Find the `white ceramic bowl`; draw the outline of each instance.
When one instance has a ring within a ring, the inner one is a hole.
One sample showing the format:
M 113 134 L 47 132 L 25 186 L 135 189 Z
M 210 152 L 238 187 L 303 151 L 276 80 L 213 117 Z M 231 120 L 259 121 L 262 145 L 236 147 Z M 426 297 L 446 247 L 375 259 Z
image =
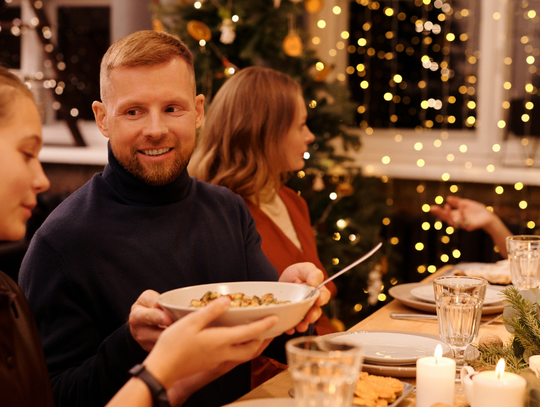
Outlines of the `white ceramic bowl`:
M 279 316 L 279 322 L 272 328 L 260 336 L 261 339 L 278 336 L 301 322 L 319 295 L 318 291 L 310 298 L 303 300 L 303 298 L 316 288 L 307 285 L 279 282 L 236 282 L 208 284 L 181 288 L 163 293 L 158 298 L 158 304 L 175 319 L 179 319 L 192 312 L 196 312 L 202 308 L 188 307 L 192 299 L 199 299 L 208 291 L 216 292 L 220 294 L 231 294 L 240 292 L 250 296 L 256 295 L 260 297 L 271 292 L 278 301 L 291 301 L 290 303 L 256 307 L 236 308 L 231 308 L 213 322 L 212 326 L 234 326 L 249 323 L 270 315 L 275 315 Z

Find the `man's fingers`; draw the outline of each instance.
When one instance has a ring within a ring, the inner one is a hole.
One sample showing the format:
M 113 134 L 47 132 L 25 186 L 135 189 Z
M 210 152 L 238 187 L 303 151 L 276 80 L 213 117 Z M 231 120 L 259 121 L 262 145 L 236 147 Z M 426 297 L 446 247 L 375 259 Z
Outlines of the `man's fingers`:
M 168 326 L 172 322 L 171 319 L 163 310 L 155 308 L 148 308 L 141 305 L 134 305 L 129 316 L 129 321 L 130 325 L 162 326 Z
M 148 308 L 152 308 L 156 306 L 157 302 L 157 298 L 161 295 L 159 293 L 153 290 L 146 290 L 140 295 L 134 305 L 141 305 Z
M 331 297 L 331 294 L 329 290 L 324 286 L 319 289 L 319 295 L 315 303 L 316 306 L 322 306 L 326 304 L 330 301 Z
M 319 307 L 313 306 L 310 310 L 303 319 L 309 323 L 314 323 L 319 319 L 322 314 L 322 309 Z

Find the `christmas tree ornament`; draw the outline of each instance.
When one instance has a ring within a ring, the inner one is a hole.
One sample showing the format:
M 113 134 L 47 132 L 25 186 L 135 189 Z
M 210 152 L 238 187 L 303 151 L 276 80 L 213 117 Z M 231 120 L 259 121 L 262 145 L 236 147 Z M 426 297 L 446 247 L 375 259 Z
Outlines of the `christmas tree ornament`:
M 293 57 L 299 56 L 303 50 L 303 46 L 301 38 L 297 34 L 293 33 L 287 35 L 283 41 L 283 49 L 286 55 Z
M 164 31 L 164 27 L 162 22 L 158 19 L 154 19 L 152 22 L 153 30 L 159 32 Z
M 313 14 L 318 12 L 322 9 L 323 5 L 323 1 L 321 0 L 306 0 L 304 4 L 304 6 L 307 12 Z
M 336 190 L 335 192 L 339 195 L 340 195 L 344 197 L 352 196 L 354 193 L 354 187 L 350 184 L 345 182 L 337 185 Z
M 192 20 L 188 22 L 187 27 L 188 32 L 195 40 L 199 41 L 204 40 L 207 42 L 211 39 L 211 32 L 208 26 L 202 22 L 196 20 Z
M 236 34 L 234 29 L 234 25 L 233 21 L 229 18 L 225 18 L 227 19 L 224 19 L 220 27 L 221 34 L 220 41 L 221 42 L 225 44 L 231 44 L 234 40 L 236 36 Z
M 332 67 L 327 65 L 321 70 L 316 70 L 316 71 L 313 75 L 313 77 L 314 81 L 319 82 L 323 82 L 327 77 L 330 72 L 331 72 L 332 68 Z
M 312 186 L 312 190 L 319 192 L 325 189 L 325 186 L 323 178 L 324 174 L 324 172 L 320 171 L 316 176 L 313 181 Z
M 293 57 L 299 56 L 303 50 L 303 44 L 301 39 L 299 35 L 295 31 L 295 20 L 293 15 L 289 13 L 288 18 L 288 35 L 284 39 L 282 45 L 284 51 L 286 55 Z

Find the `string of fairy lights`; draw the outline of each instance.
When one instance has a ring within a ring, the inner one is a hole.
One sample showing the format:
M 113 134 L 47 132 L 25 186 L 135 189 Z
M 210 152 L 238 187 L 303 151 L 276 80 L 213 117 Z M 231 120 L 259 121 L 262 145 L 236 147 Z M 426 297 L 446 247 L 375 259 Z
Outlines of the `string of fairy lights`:
M 462 2 L 447 0 L 414 0 L 418 13 L 408 14 L 400 9 L 401 0 L 356 0 L 357 4 L 364 7 L 364 24 L 356 29 L 344 29 L 339 32 L 339 38 L 315 66 L 316 70 L 327 75 L 336 58 L 342 57 L 343 53 L 364 55 L 364 61 L 355 65 L 347 65 L 343 72 L 336 72 L 336 79 L 344 83 L 354 76 L 360 78 L 359 86 L 363 92 L 363 101 L 358 105 L 359 125 L 367 135 L 374 133 L 374 126 L 370 120 L 370 108 L 377 94 L 373 90 L 379 79 L 374 75 L 372 64 L 376 59 L 390 61 L 389 80 L 381 84 L 385 89 L 379 102 L 388 103 L 388 128 L 396 129 L 394 140 L 398 144 L 404 140 L 399 131 L 402 118 L 398 113 L 398 106 L 407 106 L 406 113 L 420 118 L 420 124 L 414 128 L 419 133 L 424 130 L 438 130 L 438 137 L 433 140 L 433 145 L 438 148 L 443 146 L 452 128 L 477 128 L 477 115 L 478 60 L 482 56 L 473 41 L 478 34 L 478 9 L 473 2 Z M 540 51 L 535 38 L 540 22 L 540 17 L 532 2 L 522 0 L 511 16 L 523 34 L 518 40 L 519 48 L 508 47 L 507 54 L 500 56 L 507 68 L 503 85 L 504 98 L 501 116 L 497 123 L 504 140 L 508 137 L 511 105 L 517 94 L 524 93 L 523 112 L 520 117 L 525 133 L 519 140 L 523 149 L 523 167 L 534 167 L 538 139 L 531 134 L 533 113 L 540 91 L 535 84 L 540 73 L 537 67 Z M 25 78 L 30 86 L 37 83 L 60 97 L 67 83 L 51 73 L 65 70 L 65 62 L 56 53 L 55 45 L 51 41 L 53 31 L 34 16 L 26 26 L 18 19 L 13 20 L 9 27 L 2 25 L 2 30 L 8 29 L 13 36 L 20 36 L 35 28 L 45 41 L 44 50 L 47 56 L 43 62 L 43 69 L 35 73 L 34 78 Z M 452 173 L 446 172 L 441 175 L 439 192 L 432 202 L 428 202 L 427 184 L 421 181 L 416 188 L 425 218 L 421 225 L 423 231 L 437 230 L 444 248 L 439 257 L 441 264 L 460 259 L 461 253 L 454 245 L 455 229 L 428 216 L 430 204 L 442 204 L 446 193 L 460 193 L 460 184 L 451 181 Z M 330 13 L 322 14 L 323 0 L 304 0 L 304 7 L 316 21 L 316 29 L 312 31 L 307 46 L 318 46 L 328 34 L 330 19 L 339 17 L 344 11 L 340 6 L 334 6 Z M 527 186 L 517 181 L 514 185 L 494 185 L 493 203 L 488 209 L 497 211 L 497 198 L 506 193 L 518 194 L 522 198 L 515 204 L 523 214 L 529 206 Z M 400 55 L 420 54 L 420 79 L 413 82 L 401 72 L 398 63 Z M 383 34 L 386 41 L 380 44 L 374 34 L 373 13 L 381 11 L 386 18 L 391 20 L 391 28 Z M 411 25 L 415 34 L 408 45 L 401 41 L 399 34 L 403 25 Z M 402 93 L 407 89 L 417 89 L 420 96 L 419 108 L 414 107 L 412 98 Z M 424 262 L 416 267 L 419 274 L 435 272 L 437 265 Z M 388 207 L 394 204 L 392 180 L 383 175 L 381 181 L 388 184 Z M 464 143 L 459 146 L 459 152 L 448 152 L 445 159 L 449 162 L 456 160 L 456 154 L 466 154 L 468 146 Z M 523 226 L 531 231 L 536 228 L 537 222 L 523 215 Z M 421 241 L 415 242 L 414 247 L 418 252 L 426 251 L 426 233 Z M 492 151 L 501 155 L 505 148 L 503 143 L 493 143 Z M 517 90 L 517 77 L 526 78 L 522 89 Z M 496 169 L 496 160 L 484 169 L 492 174 Z M 426 165 L 425 158 L 418 158 L 415 164 L 420 168 Z M 398 237 L 390 236 L 389 241 L 393 246 L 400 243 Z M 337 228 L 345 229 L 348 221 L 341 218 Z M 494 12 L 492 17 L 495 22 L 502 18 L 502 12 Z M 473 160 L 468 160 L 463 164 L 466 169 L 474 168 Z M 383 226 L 390 226 L 392 220 L 388 216 L 382 220 Z M 423 142 L 413 144 L 416 151 L 424 150 Z M 51 106 L 56 110 L 60 109 L 61 103 L 57 98 Z M 42 1 L 33 1 L 35 9 L 43 9 Z M 338 201 L 341 195 L 334 191 L 329 198 Z M 298 52 L 298 42 L 289 47 L 290 52 Z M 391 162 L 391 156 L 381 157 L 383 165 Z M 208 39 L 201 38 L 200 47 L 209 46 Z M 348 238 L 353 246 L 357 237 L 352 233 Z M 432 97 L 430 89 L 438 89 L 438 96 Z M 237 24 L 239 16 L 232 14 L 231 21 Z M 312 109 L 318 108 L 314 99 L 308 106 Z M 77 117 L 77 109 L 71 109 L 70 116 Z M 227 67 L 229 75 L 234 73 L 234 67 Z M 201 8 L 201 2 L 195 1 L 194 8 Z M 454 31 L 452 27 L 463 27 L 462 32 Z M 378 299 L 383 301 L 387 298 L 382 292 Z M 290 34 L 294 34 L 294 26 L 290 26 Z M 461 103 L 460 109 L 454 109 L 457 103 Z M 432 73 L 438 73 L 436 81 Z M 462 119 L 459 123 L 457 110 Z M 85 86 L 81 81 L 77 86 Z M 458 86 L 454 83 L 463 80 Z
M 398 41 L 398 24 L 413 24 L 417 33 L 423 34 L 423 38 L 415 44 L 421 46 L 423 75 L 416 85 L 422 92 L 421 110 L 417 112 L 422 118 L 422 127 L 415 130 L 432 129 L 436 123 L 426 118 L 426 111 L 431 108 L 440 112 L 434 119 L 441 129 L 440 137 L 433 141 L 435 147 L 440 147 L 449 136 L 448 127 L 456 123 L 456 116 L 447 113 L 448 106 L 457 103 L 456 95 L 451 94 L 449 84 L 454 76 L 450 48 L 458 41 L 464 45 L 464 63 L 460 67 L 464 81 L 457 89 L 462 99 L 462 114 L 465 127 L 473 128 L 477 126 L 476 111 L 477 63 L 481 52 L 473 47 L 472 37 L 479 35 L 475 31 L 478 19 L 474 5 L 469 4 L 467 8 L 455 9 L 450 1 L 415 0 L 415 5 L 422 8 L 422 18 L 409 18 L 405 13 L 399 11 L 399 1 L 386 1 L 356 0 L 358 4 L 365 6 L 366 22 L 362 27 L 363 34 L 354 39 L 348 31 L 342 31 L 341 38 L 350 41 L 349 45 L 339 42 L 329 52 L 329 57 L 334 57 L 340 49 L 369 56 L 364 63 L 346 67 L 346 75 L 357 75 L 362 78 L 360 86 L 364 91 L 364 102 L 358 108 L 358 113 L 362 115 L 368 112 L 372 98 L 370 92 L 375 80 L 370 69 L 371 57 L 396 61 L 396 53 L 404 52 L 410 55 L 417 50 L 405 46 Z M 504 82 L 505 100 L 502 106 L 507 116 L 512 96 L 512 78 L 523 73 L 515 71 L 525 65 L 529 78 L 524 87 L 526 97 L 524 101 L 525 112 L 519 118 L 524 124 L 530 123 L 531 111 L 535 105 L 531 98 L 540 91 L 533 84 L 534 79 L 540 72 L 534 64 L 540 54 L 540 49 L 531 44 L 540 19 L 528 1 L 522 1 L 516 22 L 529 31 L 519 39 L 525 54 L 524 61 L 520 61 L 510 54 L 514 51 L 509 47 L 509 55 L 504 56 L 504 62 L 508 68 L 506 72 L 508 79 Z M 372 36 L 371 11 L 382 7 L 386 16 L 393 19 L 392 30 L 385 34 L 386 39 L 391 41 L 392 47 L 396 52 L 377 51 Z M 424 232 L 433 229 L 441 232 L 440 241 L 449 247 L 439 256 L 440 262 L 445 263 L 461 258 L 461 252 L 456 248 L 452 248 L 452 238 L 455 234 L 455 229 L 427 216 L 421 227 Z M 407 82 L 397 69 L 397 64 L 393 63 L 389 90 L 384 95 L 384 100 L 390 103 L 390 128 L 399 128 L 399 118 L 394 114 L 396 104 L 404 101 L 396 93 L 397 86 L 402 89 L 416 84 Z M 451 173 L 442 173 L 443 191 L 431 202 L 427 203 L 426 184 L 421 182 L 416 189 L 418 194 L 425 197 L 420 209 L 425 213 L 429 213 L 430 203 L 443 204 L 445 193 L 457 194 L 461 187 L 456 183 L 449 184 Z M 495 185 L 493 202 L 498 202 L 497 196 L 513 190 L 522 196 L 517 205 L 522 212 L 529 206 L 527 188 L 521 181 L 512 185 Z M 530 126 L 525 126 L 526 132 L 520 141 L 525 153 L 524 166 L 532 166 L 537 148 L 536 138 L 530 136 Z M 444 94 L 440 99 L 429 97 L 427 70 L 440 72 L 440 84 Z M 432 43 L 431 37 L 442 35 L 445 44 L 431 50 L 443 53 L 443 61 L 437 62 L 427 51 L 427 45 Z M 319 31 L 314 34 L 311 40 L 314 45 L 318 45 L 328 23 L 322 17 L 317 23 Z M 418 273 L 433 272 L 438 268 L 435 264 L 420 264 L 417 269 Z M 450 32 L 451 20 L 461 20 L 464 32 Z M 507 119 L 503 117 L 496 124 L 508 138 Z M 360 126 L 369 135 L 374 131 L 367 119 L 362 119 Z M 536 226 L 536 222 L 521 215 L 525 227 L 532 231 Z M 440 10 L 436 21 L 428 21 L 427 12 L 435 9 Z M 423 251 L 426 247 L 425 240 L 414 243 L 416 251 Z M 496 143 L 491 148 L 496 153 L 501 152 L 504 143 Z M 424 147 L 422 142 L 416 142 L 413 148 L 420 152 Z M 466 153 L 468 148 L 465 143 L 459 146 L 459 153 Z M 495 172 L 495 164 L 488 164 L 485 171 Z M 456 157 L 450 152 L 445 158 L 451 163 Z M 388 164 L 391 160 L 391 156 L 384 156 L 381 163 Z M 495 21 L 501 19 L 501 13 L 495 12 L 492 17 Z M 390 243 L 396 245 L 400 240 L 396 237 L 390 237 Z M 337 80 L 344 81 L 347 77 L 342 73 L 338 73 Z M 425 165 L 425 159 L 418 159 L 417 164 L 419 168 Z M 339 16 L 341 9 L 335 6 L 331 12 Z M 468 161 L 463 165 L 468 169 L 473 167 L 473 161 Z M 388 217 L 382 220 L 385 226 L 390 225 L 391 221 Z M 395 142 L 401 142 L 403 137 L 396 133 Z M 382 182 L 391 184 L 391 180 L 383 175 Z M 393 198 L 389 193 L 388 204 L 393 205 Z M 487 207 L 493 211 L 496 204 Z M 496 245 L 493 251 L 498 252 Z M 337 198 L 335 193 L 331 199 Z

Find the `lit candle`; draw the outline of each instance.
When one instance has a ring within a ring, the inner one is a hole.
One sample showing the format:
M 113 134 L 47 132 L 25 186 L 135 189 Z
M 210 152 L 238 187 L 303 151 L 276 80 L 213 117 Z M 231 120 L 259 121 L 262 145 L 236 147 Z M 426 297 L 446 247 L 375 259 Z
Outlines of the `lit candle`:
M 540 377 L 540 355 L 534 355 L 529 358 L 529 367 L 536 373 L 537 377 Z
M 509 372 L 505 372 L 505 363 L 503 358 L 498 363 L 495 371 L 484 371 L 474 376 L 473 381 L 473 399 L 471 405 L 473 407 L 524 407 L 525 398 L 526 380 L 521 376 Z
M 456 372 L 456 364 L 454 360 L 442 356 L 442 348 L 439 343 L 436 348 L 434 357 L 425 357 L 417 360 L 416 383 L 417 390 L 416 403 L 416 407 L 430 407 L 436 403 L 445 403 L 450 405 L 454 405 L 455 380 Z

